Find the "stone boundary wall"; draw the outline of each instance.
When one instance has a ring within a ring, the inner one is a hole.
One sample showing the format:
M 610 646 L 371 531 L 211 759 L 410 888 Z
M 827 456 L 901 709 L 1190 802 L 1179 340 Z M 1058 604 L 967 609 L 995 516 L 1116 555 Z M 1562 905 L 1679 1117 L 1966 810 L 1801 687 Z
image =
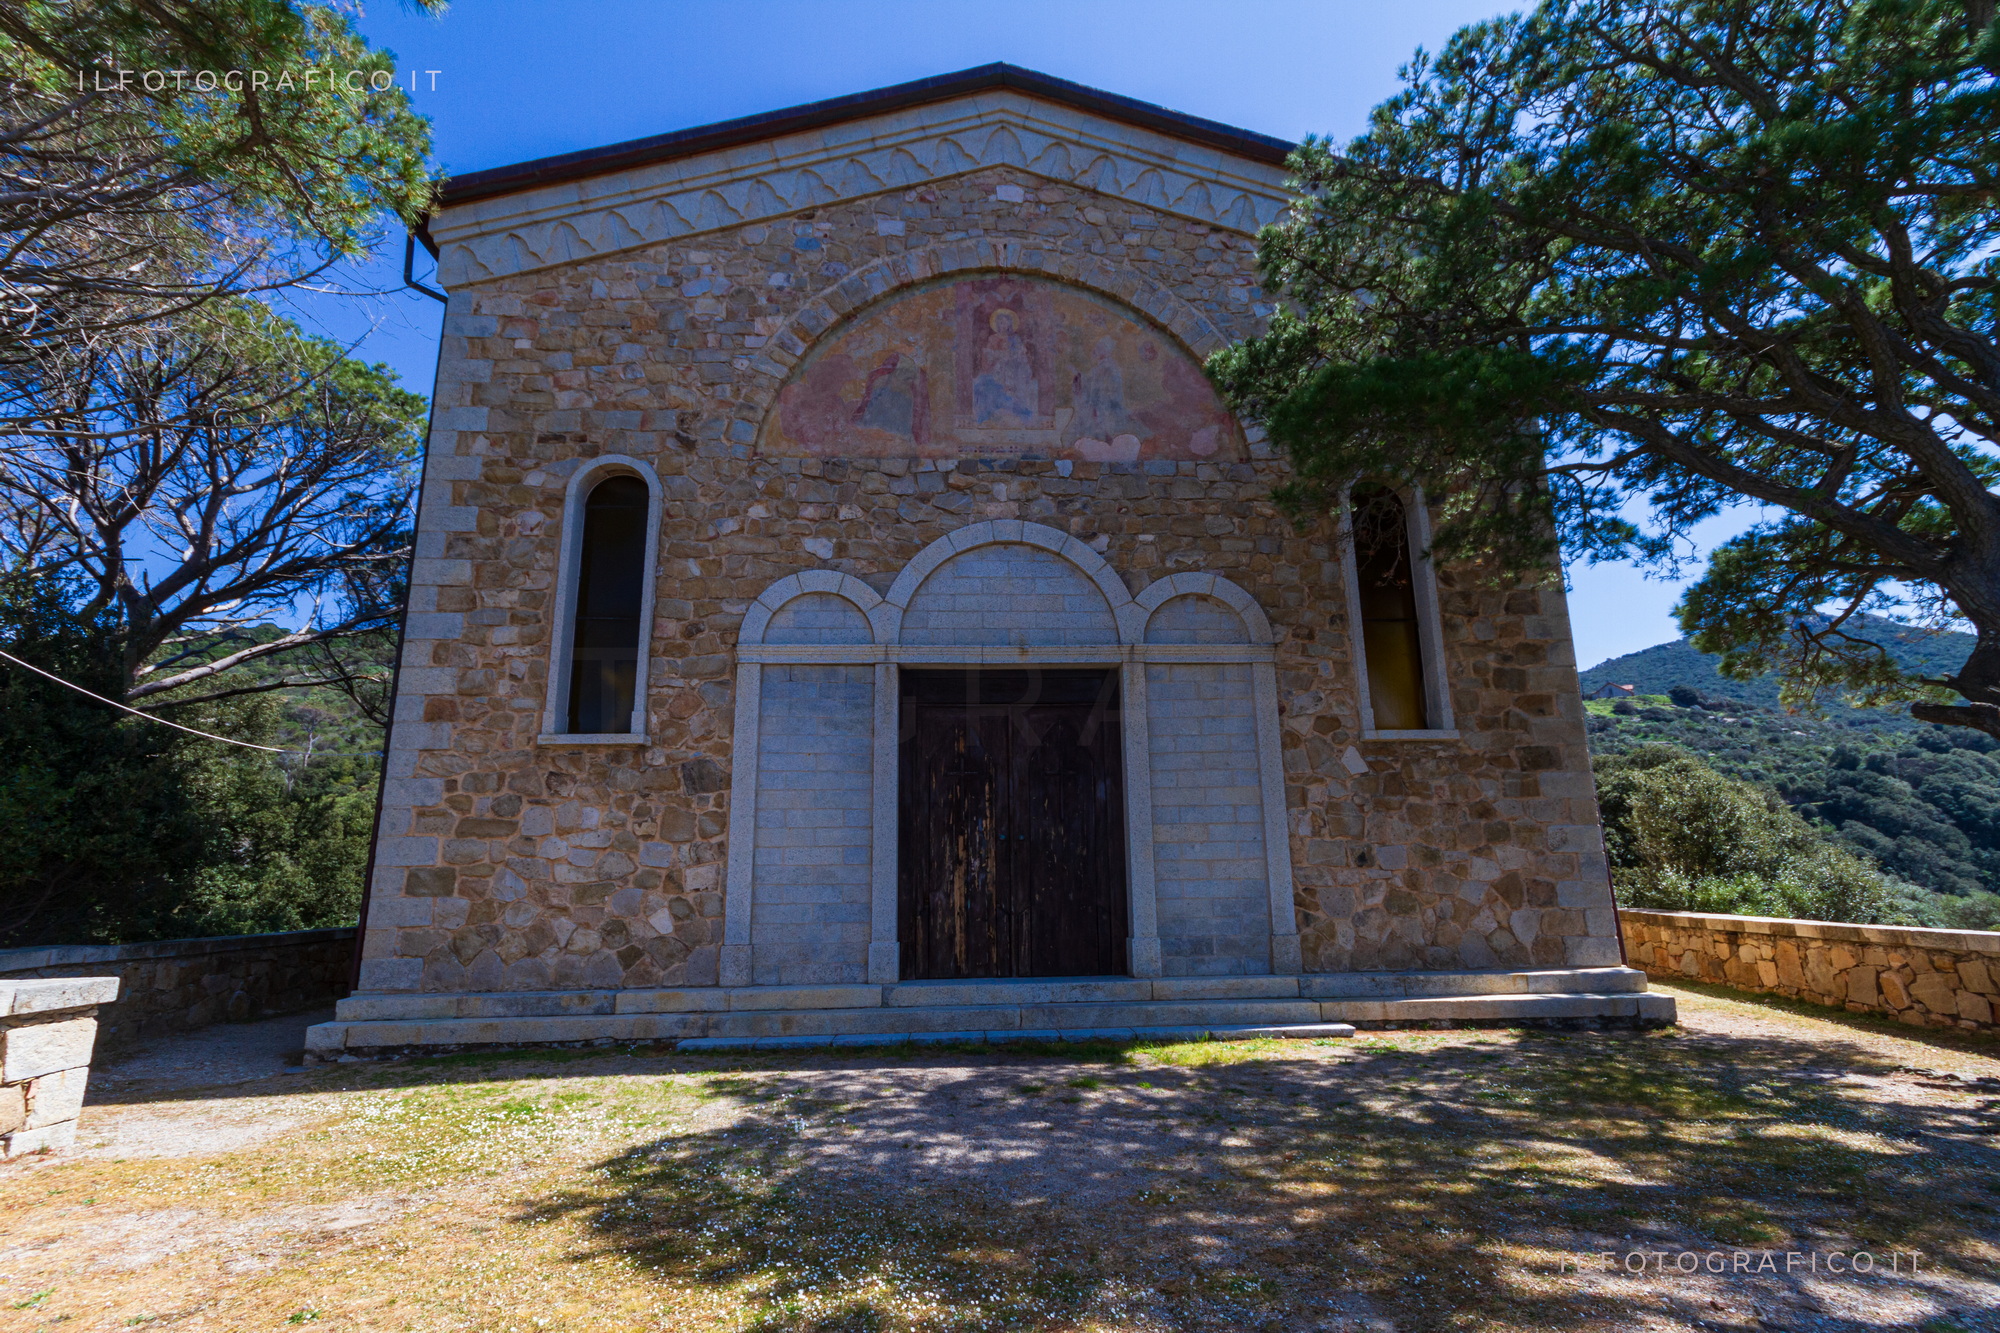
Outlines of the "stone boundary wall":
M 73 1147 L 91 1061 L 99 1006 L 113 1001 L 120 990 L 117 977 L 100 977 L 0 982 L 0 1158 Z
M 1958 931 L 1735 916 L 1620 909 L 1620 920 L 1629 964 L 1661 980 L 1688 979 L 1890 1017 L 1911 1025 L 1992 1033 L 2000 1030 L 2000 932 Z
M 121 1050 L 146 1037 L 193 1029 L 224 1021 L 244 1021 L 327 1005 L 348 993 L 355 946 L 356 928 L 345 927 L 307 931 L 164 941 L 108 946 L 58 946 L 0 950 L 0 984 L 44 978 L 115 977 L 120 983 L 120 998 L 102 1008 L 97 1042 L 100 1052 Z

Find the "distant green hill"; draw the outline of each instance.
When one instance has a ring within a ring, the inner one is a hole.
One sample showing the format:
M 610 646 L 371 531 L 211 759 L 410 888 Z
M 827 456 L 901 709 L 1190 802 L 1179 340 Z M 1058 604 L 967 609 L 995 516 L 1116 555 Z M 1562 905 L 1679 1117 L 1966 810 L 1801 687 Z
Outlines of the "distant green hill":
M 1773 793 L 1902 880 L 1961 901 L 2000 888 L 2000 746 L 1981 732 L 1918 723 L 1902 707 L 1861 710 L 1829 699 L 1821 717 L 1787 713 L 1778 704 L 1778 686 L 1768 678 L 1738 683 L 1716 673 L 1717 659 L 1680 640 L 1610 660 L 1580 675 L 1586 694 L 1606 683 L 1632 686 L 1647 699 L 1587 702 L 1587 725 L 1592 753 L 1607 756 L 1650 742 L 1677 745 L 1701 755 L 1715 768 Z M 1877 621 L 1901 663 L 1925 674 L 1945 674 L 1962 662 L 1973 641 L 1967 634 L 1933 634 Z M 1701 706 L 1673 707 L 1664 696 L 1681 684 L 1697 690 Z
M 1745 682 L 1727 679 L 1718 672 L 1719 657 L 1697 651 L 1686 639 L 1680 639 L 1608 660 L 1579 674 L 1586 696 L 1605 684 L 1634 685 L 1638 694 L 1666 694 L 1674 685 L 1690 685 L 1707 698 L 1737 700 L 1771 709 L 1779 706 L 1778 682 L 1768 677 Z M 1969 654 L 1974 643 L 1972 635 L 1916 629 L 1873 617 L 1863 618 L 1868 635 L 1891 645 L 1892 654 L 1904 668 L 1927 676 L 1954 672 Z M 1901 708 L 1858 712 L 1833 703 L 1830 713 L 1897 726 L 1913 726 Z

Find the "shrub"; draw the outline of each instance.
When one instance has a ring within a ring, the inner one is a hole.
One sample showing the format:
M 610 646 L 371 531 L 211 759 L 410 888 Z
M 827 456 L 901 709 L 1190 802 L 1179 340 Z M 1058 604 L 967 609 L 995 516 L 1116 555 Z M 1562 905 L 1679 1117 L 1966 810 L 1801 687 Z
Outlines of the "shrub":
M 1874 924 L 1904 917 L 1880 873 L 1834 843 L 1772 795 L 1716 772 L 1696 755 L 1672 746 L 1649 745 L 1597 761 L 1596 777 L 1614 883 L 1624 906 Z
M 1938 906 L 1939 924 L 1947 929 L 1965 930 L 2000 931 L 2000 896 L 1990 892 L 1981 891 L 1962 897 L 1939 897 Z

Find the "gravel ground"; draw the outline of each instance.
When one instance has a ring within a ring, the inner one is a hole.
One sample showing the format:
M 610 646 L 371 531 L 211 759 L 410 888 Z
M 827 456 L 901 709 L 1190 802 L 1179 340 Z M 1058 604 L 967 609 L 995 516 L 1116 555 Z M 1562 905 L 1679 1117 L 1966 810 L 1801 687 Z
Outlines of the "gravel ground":
M 686 1058 L 648 1051 L 468 1057 L 280 1072 L 312 1015 L 193 1034 L 107 1069 L 95 1085 L 78 1155 L 0 1166 L 0 1328 L 259 1328 L 307 1322 L 367 1329 L 492 1328 L 841 1330 L 983 1328 L 1238 1330 L 1599 1329 L 2000 1330 L 2000 1048 L 1680 989 L 1683 1027 L 1668 1034 L 1383 1033 L 1352 1041 L 1023 1052 L 952 1050 Z M 1857 1277 L 1821 1266 L 1859 1251 L 1887 1271 Z
M 280 1075 L 304 1073 L 299 1060 L 307 1027 L 334 1019 L 334 1009 L 330 1007 L 242 1024 L 225 1024 L 160 1038 L 93 1068 L 88 1091 L 89 1104 L 143 1102 L 183 1090 L 240 1084 Z

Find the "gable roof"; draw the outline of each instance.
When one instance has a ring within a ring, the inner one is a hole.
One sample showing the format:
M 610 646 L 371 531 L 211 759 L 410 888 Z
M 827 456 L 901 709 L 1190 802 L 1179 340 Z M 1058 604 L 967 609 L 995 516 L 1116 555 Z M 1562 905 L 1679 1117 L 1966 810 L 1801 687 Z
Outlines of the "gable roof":
M 1005 63 L 992 63 L 957 72 L 803 105 L 451 177 L 442 186 L 439 203 L 441 207 L 582 179 L 997 89 L 1007 89 L 1266 164 L 1282 166 L 1294 145 L 1287 141 L 1172 110 Z

